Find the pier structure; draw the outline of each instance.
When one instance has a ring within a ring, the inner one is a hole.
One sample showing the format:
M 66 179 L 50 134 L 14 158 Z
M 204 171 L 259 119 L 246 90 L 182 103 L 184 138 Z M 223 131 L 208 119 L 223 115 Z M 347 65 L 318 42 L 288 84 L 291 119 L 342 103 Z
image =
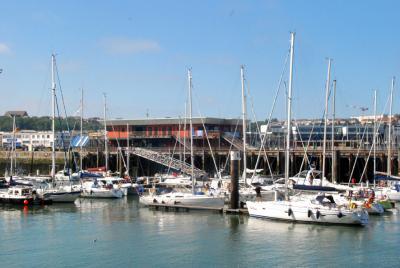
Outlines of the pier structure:
M 109 158 L 110 170 L 124 174 L 128 167 L 130 176 L 151 176 L 157 173 L 169 172 L 185 173 L 190 167 L 189 159 L 190 154 L 189 145 L 190 131 L 185 118 L 162 118 L 158 119 L 122 120 L 107 120 L 107 139 L 109 146 Z M 326 154 L 326 175 L 329 180 L 334 179 L 338 182 L 345 183 L 353 178 L 357 181 L 373 181 L 373 159 L 372 140 L 373 126 L 370 122 L 365 125 L 347 124 L 339 118 L 335 123 L 334 130 L 334 143 L 327 143 Z M 204 117 L 193 119 L 193 141 L 194 163 L 196 168 L 197 176 L 204 177 L 204 171 L 211 177 L 216 175 L 217 170 L 223 170 L 228 175 L 230 168 L 229 153 L 233 150 L 240 152 L 243 160 L 242 123 L 240 119 L 229 119 Z M 321 170 L 323 150 L 321 136 L 321 126 L 316 123 L 312 125 L 305 121 L 300 128 L 297 124 L 293 131 L 293 142 L 290 152 L 290 174 L 294 175 L 301 170 L 307 169 L 311 163 Z M 283 123 L 274 123 L 266 131 L 261 125 L 261 135 L 268 135 L 257 168 L 262 169 L 262 174 L 276 176 L 283 173 L 284 169 L 285 128 Z M 105 165 L 104 147 L 104 135 L 100 132 L 89 134 L 89 141 L 82 151 L 78 147 L 68 154 L 58 151 L 56 155 L 56 162 L 57 170 L 62 169 L 64 165 L 74 166 L 71 159 L 69 164 L 64 159 L 66 155 L 75 155 L 78 162 L 82 153 L 83 158 L 83 168 L 94 167 L 100 167 Z M 18 166 L 22 166 L 25 174 L 34 174 L 39 168 L 42 174 L 49 173 L 51 154 L 47 151 L 16 151 Z M 386 172 L 387 166 L 387 128 L 384 124 L 376 132 L 376 170 Z M 247 165 L 249 169 L 254 169 L 260 152 L 260 135 L 253 133 L 254 129 L 250 127 L 247 133 L 246 154 Z M 391 174 L 400 174 L 399 145 L 398 139 L 400 128 L 394 124 L 392 132 Z M 0 152 L 0 167 L 3 171 L 9 166 L 10 152 L 5 150 Z M 239 161 L 239 170 L 243 169 L 242 161 Z M 328 135 L 327 140 L 332 138 Z
M 124 120 L 107 120 L 107 134 L 110 145 L 110 153 L 115 170 L 124 170 L 122 157 L 127 154 L 132 155 L 128 166 L 132 169 L 130 174 L 138 175 L 150 175 L 163 170 L 182 171 L 165 162 L 161 162 L 136 153 L 143 148 L 152 155 L 165 155 L 185 163 L 189 158 L 188 141 L 191 134 L 183 118 L 162 118 L 158 119 Z M 373 174 L 372 125 L 350 125 L 344 126 L 337 123 L 334 127 L 335 136 L 332 143 L 328 144 L 326 150 L 326 177 L 342 183 L 347 182 L 353 178 L 357 181 L 373 180 Z M 228 174 L 230 169 L 229 154 L 232 150 L 241 151 L 242 159 L 239 164 L 240 169 L 243 161 L 242 123 L 239 119 L 205 118 L 193 118 L 193 131 L 195 164 L 196 168 L 206 171 L 210 176 L 215 176 L 218 170 L 223 170 Z M 302 128 L 296 127 L 293 131 L 293 142 L 290 152 L 290 172 L 292 176 L 300 171 L 308 168 L 310 164 L 314 164 L 316 168 L 322 170 L 323 148 L 320 133 L 321 126 L 312 126 L 312 129 L 316 129 L 314 135 L 310 130 L 311 126 L 307 125 Z M 263 174 L 275 176 L 284 172 L 284 155 L 285 141 L 283 137 L 285 132 L 284 125 L 278 126 L 273 124 L 270 132 L 262 132 L 262 135 L 271 135 L 266 139 L 265 150 L 261 150 L 261 155 L 258 168 L 263 169 Z M 386 127 L 382 126 L 377 132 L 376 161 L 377 170 L 385 172 L 387 167 L 387 142 L 385 137 Z M 247 134 L 246 157 L 248 168 L 254 169 L 260 150 L 260 142 L 261 138 L 249 131 Z M 399 174 L 399 166 L 398 149 L 393 151 L 391 159 L 392 174 Z M 393 148 L 398 148 L 397 139 L 392 141 Z M 338 123 L 343 123 L 338 118 Z

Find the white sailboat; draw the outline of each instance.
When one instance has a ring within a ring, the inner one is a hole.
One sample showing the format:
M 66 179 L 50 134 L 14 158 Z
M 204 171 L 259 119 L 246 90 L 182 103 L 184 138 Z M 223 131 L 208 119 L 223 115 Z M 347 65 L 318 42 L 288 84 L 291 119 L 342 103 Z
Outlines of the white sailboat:
M 189 104 L 189 117 L 190 131 L 189 129 L 190 137 L 190 147 L 191 169 L 191 178 L 192 183 L 191 192 L 185 192 L 181 190 L 174 191 L 170 193 L 155 195 L 141 196 L 139 200 L 141 204 L 147 205 L 155 203 L 166 204 L 171 205 L 194 206 L 202 207 L 207 208 L 223 208 L 224 204 L 224 197 L 201 193 L 201 194 L 196 192 L 195 184 L 194 169 L 193 141 L 192 131 L 193 129 L 192 120 L 192 78 L 191 69 L 189 69 L 188 72 Z
M 94 179 L 95 180 L 86 181 L 82 183 L 82 189 L 81 197 L 88 198 L 122 198 L 124 195 L 123 190 L 120 188 L 115 188 L 113 184 L 109 184 L 105 182 L 100 180 Z
M 114 185 L 113 181 L 111 177 L 103 178 L 99 177 L 99 178 L 90 179 L 82 182 L 82 192 L 81 197 L 90 198 L 122 198 L 124 195 L 124 190 L 120 187 L 118 185 Z M 107 118 L 107 111 L 106 94 L 104 94 L 104 137 L 105 145 L 104 143 L 105 153 L 105 161 L 106 175 L 109 167 L 108 164 L 108 156 L 107 133 L 107 126 L 106 122 Z M 127 188 L 126 191 L 127 194 Z
M 47 184 L 47 187 L 37 189 L 37 193 L 50 200 L 53 202 L 66 202 L 64 203 L 74 202 L 80 195 L 81 191 L 78 187 L 70 185 L 69 186 L 61 185 L 63 186 L 58 186 L 51 184 Z M 52 134 L 53 138 L 52 143 L 52 158 L 51 179 L 54 183 L 56 178 L 55 169 L 55 158 L 56 154 L 55 150 L 56 134 L 55 128 L 56 106 L 56 92 L 55 73 L 56 61 L 54 53 L 52 56 L 52 90 L 51 88 L 52 94 Z
M 388 147 L 387 166 L 387 170 L 386 174 L 382 172 L 376 172 L 374 168 L 376 178 L 374 179 L 380 182 L 386 182 L 387 186 L 381 187 L 376 187 L 375 190 L 378 195 L 382 197 L 385 197 L 392 201 L 396 202 L 400 202 L 400 177 L 392 175 L 392 170 L 391 166 L 392 156 L 392 115 L 393 95 L 395 83 L 395 79 L 393 76 L 392 80 L 390 94 L 389 122 L 388 135 L 387 143 Z
M 294 42 L 295 34 L 291 32 L 290 60 L 289 83 L 287 106 L 287 127 L 285 167 L 285 193 L 284 197 L 279 191 L 275 191 L 275 201 L 249 201 L 246 203 L 250 216 L 297 222 L 340 224 L 360 225 L 364 225 L 368 223 L 368 214 L 364 209 L 352 210 L 344 206 L 337 205 L 331 197 L 323 195 L 318 195 L 310 197 L 306 196 L 293 196 L 289 197 L 288 192 L 289 168 L 291 122 L 291 107 L 293 70 Z

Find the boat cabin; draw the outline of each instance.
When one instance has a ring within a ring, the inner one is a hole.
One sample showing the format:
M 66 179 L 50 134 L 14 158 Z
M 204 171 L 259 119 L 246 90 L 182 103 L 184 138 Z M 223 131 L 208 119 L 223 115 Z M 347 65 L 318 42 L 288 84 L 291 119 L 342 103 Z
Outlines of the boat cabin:
M 31 187 L 10 187 L 8 190 L 8 195 L 19 196 L 31 196 L 33 193 L 33 191 Z

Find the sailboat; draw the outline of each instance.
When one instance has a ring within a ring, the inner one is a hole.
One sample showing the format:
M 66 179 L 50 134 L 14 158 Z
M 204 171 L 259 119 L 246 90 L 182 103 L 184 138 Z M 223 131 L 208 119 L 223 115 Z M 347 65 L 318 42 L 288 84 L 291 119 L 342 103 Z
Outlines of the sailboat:
M 203 193 L 196 191 L 195 183 L 194 168 L 193 141 L 193 136 L 192 132 L 193 128 L 192 119 L 192 76 L 191 69 L 188 70 L 189 106 L 189 120 L 190 128 L 189 132 L 190 138 L 190 148 L 191 170 L 191 179 L 192 183 L 191 192 L 187 188 L 182 188 L 166 194 L 155 195 L 141 196 L 139 200 L 141 204 L 147 205 L 155 203 L 165 204 L 170 205 L 193 206 L 208 208 L 223 208 L 225 198 L 222 196 L 207 195 Z M 183 190 L 187 189 L 187 191 Z
M 5 180 L 8 186 L 20 185 L 31 186 L 32 186 L 32 183 L 19 176 L 15 174 L 16 166 L 16 117 L 17 116 L 13 115 L 13 136 L 11 145 L 10 156 L 10 173 L 6 172 Z
M 290 54 L 289 84 L 287 102 L 287 127 L 285 167 L 285 194 L 275 190 L 275 196 L 274 201 L 249 201 L 246 203 L 250 216 L 295 222 L 321 223 L 332 224 L 365 225 L 368 223 L 368 213 L 362 209 L 354 210 L 350 209 L 345 206 L 340 206 L 336 204 L 331 195 L 319 194 L 311 196 L 289 196 L 288 191 L 289 169 L 289 165 L 291 129 L 291 111 L 292 93 L 293 71 L 294 45 L 295 34 L 291 32 Z
M 52 90 L 51 88 L 52 96 L 52 134 L 53 138 L 52 143 L 52 158 L 51 179 L 52 183 L 46 185 L 46 187 L 37 189 L 37 193 L 43 196 L 43 198 L 50 200 L 53 202 L 59 202 L 66 203 L 73 202 L 79 197 L 81 192 L 80 188 L 71 184 L 69 185 L 56 185 L 55 162 L 55 158 L 56 154 L 55 150 L 56 134 L 55 128 L 56 110 L 56 92 L 55 73 L 56 61 L 54 53 L 51 58 L 52 58 Z
M 387 143 L 388 147 L 387 166 L 387 173 L 381 172 L 376 172 L 374 163 L 374 183 L 376 181 L 383 184 L 386 182 L 387 185 L 382 187 L 380 186 L 375 187 L 375 191 L 379 196 L 388 198 L 391 201 L 400 202 L 400 176 L 392 176 L 391 160 L 392 150 L 391 145 L 392 147 L 392 115 L 393 95 L 395 83 L 395 77 L 393 77 L 392 80 L 390 94 L 389 122 Z M 375 150 L 374 152 L 374 161 L 375 163 Z M 374 138 L 377 133 L 374 133 Z
M 123 198 L 124 194 L 123 190 L 119 187 L 114 187 L 112 180 L 105 180 L 101 181 L 102 177 L 100 175 L 99 177 L 91 178 L 87 180 L 82 180 L 82 192 L 81 196 L 87 198 Z M 104 127 L 105 163 L 105 172 L 107 175 L 108 169 L 108 148 L 107 141 L 108 143 L 107 136 L 107 109 L 106 94 L 104 94 Z

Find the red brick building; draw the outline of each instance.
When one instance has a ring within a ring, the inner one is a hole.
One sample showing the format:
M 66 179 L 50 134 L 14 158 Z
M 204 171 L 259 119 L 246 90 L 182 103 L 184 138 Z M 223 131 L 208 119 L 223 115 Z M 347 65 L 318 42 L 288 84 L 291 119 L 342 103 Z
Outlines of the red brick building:
M 131 120 L 123 119 L 107 120 L 107 133 L 111 146 L 120 146 L 126 147 L 127 139 L 129 133 L 129 138 L 130 146 L 143 147 L 172 147 L 178 142 L 182 145 L 186 141 L 186 145 L 189 145 L 190 130 L 188 118 L 186 121 L 186 127 L 184 118 L 161 118 L 157 119 L 143 119 Z M 241 136 L 242 127 L 240 119 L 230 119 L 203 117 L 201 118 L 197 117 L 192 119 L 193 125 L 193 137 L 195 146 L 203 146 L 207 136 L 212 146 L 228 146 L 224 138 L 234 136 L 240 138 Z

